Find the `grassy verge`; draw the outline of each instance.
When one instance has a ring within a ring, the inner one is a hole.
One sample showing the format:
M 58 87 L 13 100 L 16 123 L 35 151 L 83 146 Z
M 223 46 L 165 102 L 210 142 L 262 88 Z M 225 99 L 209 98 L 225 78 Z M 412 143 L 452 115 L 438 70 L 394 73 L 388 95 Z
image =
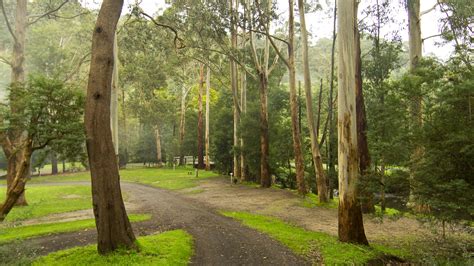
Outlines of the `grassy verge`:
M 0 244 L 17 240 L 21 240 L 34 237 L 50 234 L 62 233 L 76 231 L 84 229 L 91 228 L 95 227 L 95 223 L 94 219 L 88 219 L 84 220 L 80 220 L 68 222 L 55 223 L 41 224 L 35 225 L 14 227 L 10 228 L 6 228 L 0 229 Z M 132 222 L 136 222 L 148 220 L 152 217 L 149 215 L 138 214 L 140 215 L 129 215 L 130 221 Z
M 198 183 L 199 179 L 200 180 L 219 176 L 216 173 L 208 171 L 200 170 L 198 178 L 195 175 L 195 169 L 188 167 L 179 167 L 175 169 L 167 168 L 133 168 L 120 170 L 121 181 L 135 182 L 150 185 L 161 188 L 173 190 L 176 190 L 195 187 Z M 81 181 L 90 181 L 90 174 L 86 171 L 81 173 L 74 173 L 62 175 L 34 177 L 28 183 L 64 182 Z
M 28 219 L 42 217 L 54 213 L 60 213 L 86 209 L 91 208 L 91 192 L 90 187 L 86 186 L 35 186 L 27 188 L 26 192 L 26 196 L 29 206 L 14 207 L 7 217 L 6 221 L 11 222 L 20 221 Z M 6 188 L 2 187 L 0 190 L 0 202 L 4 202 Z
M 155 235 L 147 236 L 138 238 L 138 243 L 140 247 L 140 252 L 132 252 L 123 250 L 115 252 L 106 256 L 102 256 L 98 255 L 95 245 L 70 249 L 53 253 L 38 259 L 32 265 L 188 265 L 193 252 L 192 241 L 192 237 L 183 230 L 176 230 Z
M 265 233 L 287 246 L 296 253 L 311 258 L 322 258 L 317 262 L 331 265 L 336 264 L 363 264 L 387 254 L 393 255 L 402 258 L 406 258 L 410 255 L 403 251 L 391 249 L 380 245 L 373 244 L 369 247 L 350 244 L 339 242 L 336 237 L 323 233 L 306 230 L 302 228 L 288 224 L 278 219 L 269 217 L 242 212 L 222 212 L 226 216 L 231 217 L 240 221 L 245 225 Z

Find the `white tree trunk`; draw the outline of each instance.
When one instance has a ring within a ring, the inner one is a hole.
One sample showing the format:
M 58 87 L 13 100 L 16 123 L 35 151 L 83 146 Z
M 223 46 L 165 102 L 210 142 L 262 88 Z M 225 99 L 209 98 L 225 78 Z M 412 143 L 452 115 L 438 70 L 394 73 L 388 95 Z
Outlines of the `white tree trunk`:
M 339 11 L 338 20 L 338 49 L 339 53 L 338 68 L 339 73 L 338 92 L 338 159 L 339 191 L 339 203 L 338 228 L 340 241 L 364 244 L 368 244 L 364 231 L 361 208 L 358 200 L 357 185 L 359 177 L 359 162 L 357 137 L 356 104 L 356 58 L 357 54 L 356 50 L 357 12 L 357 4 L 356 0 L 338 0 Z

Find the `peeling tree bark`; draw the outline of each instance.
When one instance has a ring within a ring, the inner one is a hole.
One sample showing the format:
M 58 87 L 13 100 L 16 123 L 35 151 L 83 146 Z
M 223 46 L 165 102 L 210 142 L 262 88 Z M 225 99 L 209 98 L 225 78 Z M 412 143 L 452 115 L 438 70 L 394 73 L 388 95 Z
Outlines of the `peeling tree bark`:
M 119 248 L 138 249 L 135 242 L 135 237 L 124 206 L 120 185 L 120 179 L 112 139 L 112 134 L 110 125 L 111 84 L 114 64 L 114 56 L 113 49 L 116 26 L 122 10 L 123 0 L 104 0 L 100 9 L 92 38 L 92 47 L 89 79 L 87 91 L 85 115 L 86 141 L 92 180 L 92 187 L 93 207 L 98 235 L 98 251 L 102 254 L 108 253 Z
M 338 231 L 339 241 L 369 245 L 364 230 L 361 208 L 358 199 L 358 193 L 357 184 L 359 177 L 359 164 L 357 130 L 356 103 L 356 64 L 358 55 L 356 49 L 357 44 L 355 31 L 357 27 L 357 4 L 356 0 L 338 0 L 339 11 L 338 22 L 339 77 L 338 92 L 338 130 L 339 142 L 338 146 L 339 188 Z

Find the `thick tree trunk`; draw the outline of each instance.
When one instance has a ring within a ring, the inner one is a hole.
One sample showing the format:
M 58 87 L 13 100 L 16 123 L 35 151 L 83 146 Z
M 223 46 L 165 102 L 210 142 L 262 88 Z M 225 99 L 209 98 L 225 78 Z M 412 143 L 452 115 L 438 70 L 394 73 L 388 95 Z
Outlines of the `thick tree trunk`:
M 205 130 L 205 159 L 206 167 L 205 165 L 206 171 L 207 171 L 211 170 L 209 153 L 210 155 L 210 141 L 209 137 L 210 129 L 210 120 L 209 122 L 210 116 L 210 94 L 211 78 L 210 67 L 208 64 L 207 68 L 206 83 L 206 112 L 205 117 L 206 115 Z
M 357 29 L 357 2 L 354 0 L 350 1 L 346 0 L 338 0 L 339 11 L 338 22 L 339 79 L 338 88 L 338 129 L 339 143 L 338 147 L 339 187 L 338 232 L 339 240 L 343 242 L 348 242 L 369 245 L 364 230 L 362 213 L 358 198 L 358 192 L 357 185 L 359 177 L 359 163 L 357 129 L 356 102 L 356 88 L 357 90 L 356 77 L 357 47 L 355 30 Z
M 292 127 L 293 147 L 295 159 L 296 173 L 297 184 L 298 188 L 298 192 L 302 195 L 307 194 L 307 188 L 305 183 L 304 172 L 304 161 L 302 153 L 301 141 L 301 137 L 298 120 L 298 107 L 296 85 L 295 60 L 294 43 L 294 0 L 289 0 L 289 32 L 288 59 L 290 94 L 290 103 L 291 117 Z
M 52 167 L 51 174 L 53 175 L 57 175 L 58 173 L 58 164 L 57 155 L 55 151 L 51 151 L 50 156 L 51 154 L 51 163 Z
M 304 0 L 298 0 L 298 5 L 300 17 L 302 39 L 303 57 L 304 79 L 304 84 L 306 99 L 306 104 L 308 125 L 310 133 L 312 158 L 317 179 L 317 186 L 319 202 L 328 202 L 328 192 L 326 175 L 323 168 L 321 153 L 318 141 L 318 132 L 314 124 L 314 118 L 312 102 L 311 83 L 308 54 L 308 34 L 306 28 L 304 8 Z
M 198 133 L 197 131 L 198 143 L 198 149 L 197 153 L 198 157 L 198 163 L 197 168 L 199 169 L 203 169 L 205 168 L 204 161 L 204 146 L 203 139 L 204 141 L 203 134 L 203 104 L 202 99 L 203 95 L 204 79 L 204 64 L 200 64 L 200 78 L 199 82 L 198 101 L 198 123 L 197 127 Z
M 268 97 L 268 78 L 266 73 L 259 73 L 259 83 L 260 105 L 260 148 L 261 152 L 260 165 L 260 180 L 261 186 L 267 188 L 271 186 L 271 180 L 269 162 L 269 136 L 268 113 L 268 105 L 267 101 Z
M 356 45 L 356 54 L 357 52 L 356 61 L 356 100 L 357 132 L 359 163 L 359 171 L 361 176 L 366 176 L 367 172 L 370 168 L 370 157 L 367 138 L 367 124 L 365 106 L 363 93 L 362 67 L 360 41 L 360 36 L 358 28 L 354 29 Z M 362 211 L 365 213 L 371 213 L 375 212 L 373 200 L 373 194 L 365 188 L 362 188 L 360 194 L 363 199 L 361 203 Z
M 30 164 L 32 152 L 32 139 L 27 139 L 24 144 L 24 147 L 20 151 L 16 151 L 16 153 L 20 159 L 20 163 L 14 166 L 16 167 L 15 175 L 11 181 L 7 189 L 7 194 L 4 203 L 0 207 L 0 222 L 3 222 L 8 214 L 15 205 L 18 205 L 19 200 L 22 195 L 24 195 L 25 187 L 29 174 L 30 168 Z
M 157 164 L 158 166 L 162 166 L 162 162 L 163 162 L 162 158 L 161 145 L 161 136 L 160 129 L 158 125 L 156 125 L 155 128 L 155 136 L 156 150 L 156 154 Z
M 86 141 L 91 172 L 93 207 L 98 235 L 98 252 L 103 254 L 113 251 L 119 248 L 138 249 L 132 228 L 126 212 L 121 192 L 119 172 L 116 160 L 110 123 L 111 85 L 114 63 L 114 55 L 113 50 L 115 30 L 122 8 L 123 0 L 104 0 L 100 9 L 92 38 L 91 60 L 85 112 Z

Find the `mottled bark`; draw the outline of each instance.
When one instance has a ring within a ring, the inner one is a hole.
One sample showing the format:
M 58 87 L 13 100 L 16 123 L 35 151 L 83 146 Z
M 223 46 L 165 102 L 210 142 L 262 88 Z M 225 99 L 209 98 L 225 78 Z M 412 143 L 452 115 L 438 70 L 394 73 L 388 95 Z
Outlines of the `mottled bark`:
M 304 8 L 304 0 L 298 0 L 298 5 L 300 16 L 301 32 L 302 38 L 303 58 L 304 80 L 304 84 L 306 100 L 306 111 L 311 142 L 311 150 L 315 173 L 317 180 L 317 186 L 319 201 L 322 202 L 328 202 L 328 197 L 327 184 L 326 175 L 323 168 L 321 153 L 318 141 L 318 131 L 314 124 L 314 119 L 311 88 L 311 79 L 309 66 L 308 45 L 308 33 L 306 27 Z M 318 108 L 320 111 L 320 104 Z
M 356 50 L 357 47 L 355 30 L 357 29 L 357 1 L 353 0 L 338 0 L 339 11 L 338 22 L 338 45 L 339 57 L 338 108 L 338 129 L 339 143 L 338 147 L 339 187 L 338 231 L 339 241 L 369 245 L 365 234 L 361 209 L 358 199 L 358 192 L 357 185 L 359 177 L 359 163 L 356 106 L 356 92 L 357 88 L 356 79 L 356 66 L 358 54 Z
M 126 212 L 121 192 L 119 172 L 116 160 L 110 124 L 111 84 L 114 65 L 114 56 L 113 49 L 115 32 L 122 8 L 123 0 L 104 0 L 100 9 L 92 38 L 91 59 L 86 101 L 85 115 L 86 141 L 91 175 L 93 208 L 98 236 L 98 251 L 102 254 L 108 253 L 119 248 L 138 249 L 132 228 Z
M 204 145 L 203 140 L 204 142 L 203 135 L 203 101 L 202 103 L 204 84 L 204 64 L 201 64 L 200 67 L 199 83 L 198 96 L 198 123 L 197 127 L 198 149 L 197 153 L 198 159 L 198 163 L 197 168 L 199 169 L 203 169 L 205 168 L 204 159 Z
M 240 87 L 241 85 L 241 114 L 245 114 L 247 110 L 247 86 L 246 73 L 242 71 L 241 78 Z M 240 155 L 241 181 L 248 181 L 246 157 L 242 149 L 244 148 L 244 140 L 241 135 L 240 138 L 240 143 L 241 151 Z
M 289 30 L 288 53 L 289 84 L 290 90 L 290 108 L 292 128 L 293 147 L 295 159 L 297 185 L 299 194 L 303 195 L 307 193 L 307 188 L 305 183 L 304 172 L 304 161 L 302 153 L 301 140 L 301 136 L 299 127 L 298 116 L 298 107 L 296 85 L 295 59 L 294 42 L 294 0 L 289 0 Z

